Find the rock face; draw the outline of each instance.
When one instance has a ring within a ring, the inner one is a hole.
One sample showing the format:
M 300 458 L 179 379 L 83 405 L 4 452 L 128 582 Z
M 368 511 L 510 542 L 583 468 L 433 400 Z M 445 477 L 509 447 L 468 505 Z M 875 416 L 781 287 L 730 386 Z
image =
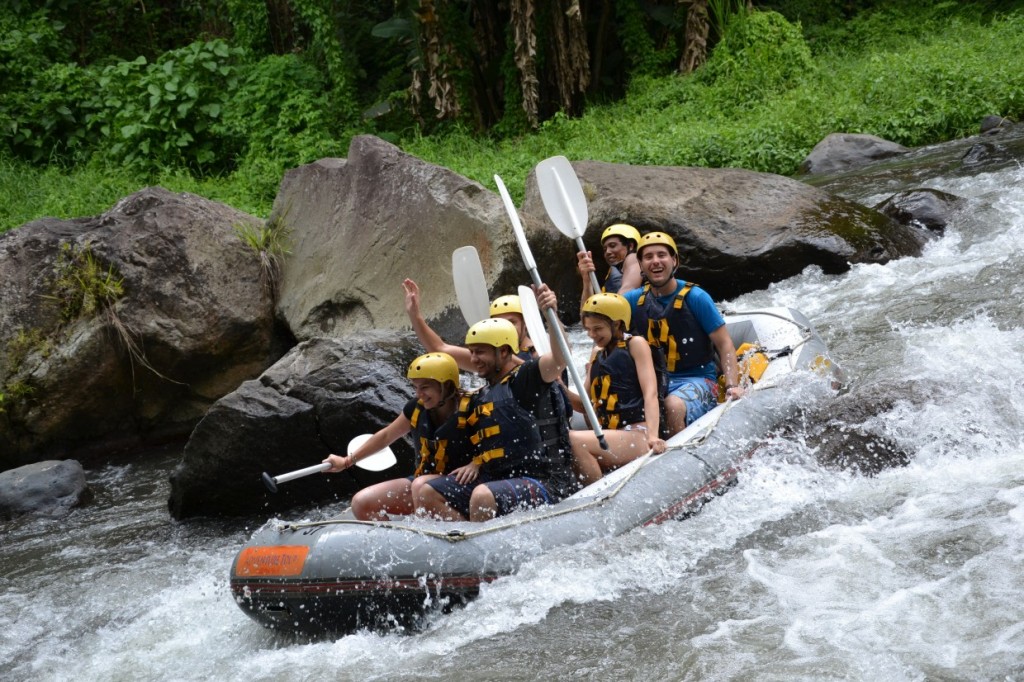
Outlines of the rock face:
M 911 150 L 906 147 L 873 135 L 841 133 L 834 133 L 829 135 L 816 145 L 800 166 L 800 172 L 804 174 L 832 174 L 846 171 L 863 166 L 875 161 L 903 154 Z
M 234 225 L 260 223 L 252 216 L 196 196 L 150 187 L 126 198 L 102 216 L 64 221 L 45 218 L 0 235 L 0 395 L 0 470 L 57 453 L 79 453 L 133 447 L 187 434 L 215 400 L 259 373 L 279 357 L 293 340 L 275 329 L 272 302 L 261 284 L 259 256 L 237 236 Z
M 355 467 L 336 475 L 317 474 L 282 484 L 277 494 L 268 493 L 261 480 L 262 471 L 275 475 L 317 464 L 329 453 L 345 454 L 348 441 L 362 433 L 372 433 L 394 421 L 413 392 L 403 373 L 409 362 L 422 352 L 411 336 L 380 332 L 342 340 L 319 338 L 299 344 L 256 380 L 248 381 L 216 403 L 197 426 L 185 448 L 183 460 L 171 476 L 170 513 L 179 519 L 197 516 L 243 515 L 278 511 L 302 504 L 351 496 L 358 489 L 380 481 L 413 473 L 413 451 L 405 438 L 391 446 L 400 462 L 393 468 L 375 474 Z
M 632 224 L 643 233 L 658 230 L 672 234 L 681 252 L 679 277 L 699 283 L 717 299 L 728 299 L 800 273 L 807 265 L 818 265 L 827 273 L 845 272 L 851 263 L 883 263 L 895 258 L 919 254 L 924 238 L 917 230 L 897 223 L 871 209 L 786 177 L 737 169 L 646 167 L 583 161 L 572 164 L 588 198 L 589 227 L 583 241 L 597 256 L 602 228 L 619 221 Z M 523 211 L 535 221 L 547 221 L 534 175 L 528 179 Z
M 91 499 L 91 494 L 87 485 L 84 471 L 80 463 L 74 460 L 43 461 L 0 472 L 0 519 L 9 519 L 26 514 L 38 514 L 52 516 L 60 516 L 71 508 Z
M 408 326 L 401 283 L 406 276 L 416 279 L 422 290 L 425 316 L 436 324 L 443 335 L 464 333 L 465 328 L 456 307 L 451 275 L 451 252 L 459 246 L 474 245 L 480 254 L 489 285 L 493 285 L 505 263 L 516 263 L 515 254 L 508 249 L 511 236 L 499 198 L 481 185 L 444 168 L 424 162 L 373 136 L 354 137 L 347 159 L 326 159 L 287 172 L 276 200 L 271 220 L 283 220 L 291 229 L 291 256 L 284 261 L 278 311 L 301 341 L 319 336 L 341 337 L 369 329 L 400 329 Z

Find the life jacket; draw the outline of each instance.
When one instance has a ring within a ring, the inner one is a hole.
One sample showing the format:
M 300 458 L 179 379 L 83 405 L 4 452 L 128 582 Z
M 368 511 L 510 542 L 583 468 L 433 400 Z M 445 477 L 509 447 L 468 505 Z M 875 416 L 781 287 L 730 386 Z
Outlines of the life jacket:
M 610 350 L 598 353 L 591 364 L 589 375 L 589 390 L 591 402 L 594 406 L 597 418 L 603 428 L 614 429 L 645 421 L 644 398 L 637 372 L 635 361 L 629 353 L 628 342 L 630 337 L 628 335 Z
M 559 399 L 562 400 L 564 409 L 564 417 L 566 421 L 573 410 L 571 401 L 568 395 L 567 389 L 563 385 L 556 382 L 552 384 L 552 390 Z M 534 359 L 534 348 L 524 350 L 520 350 L 516 355 L 525 362 Z M 567 372 L 563 369 L 562 381 L 567 383 Z M 545 442 L 549 439 L 545 437 Z
M 645 284 L 636 305 L 632 323 L 633 332 L 643 335 L 653 348 L 660 348 L 664 354 L 667 371 L 673 373 L 704 365 L 713 359 L 713 346 L 709 336 L 703 329 L 685 301 L 686 296 L 696 284 L 684 282 L 667 309 L 662 307 L 655 296 L 650 294 L 650 284 Z
M 420 476 L 426 474 L 443 474 L 469 463 L 472 452 L 468 430 L 459 424 L 459 408 L 443 423 L 435 426 L 421 402 L 417 402 L 410 419 L 413 429 L 413 435 L 419 456 L 418 464 L 413 476 Z M 469 397 L 462 397 L 460 401 L 460 408 L 463 401 L 468 401 Z
M 770 363 L 770 359 L 766 351 L 763 347 L 750 343 L 743 343 L 736 350 L 739 380 L 741 385 L 745 385 L 748 380 L 752 384 L 760 380 Z M 718 381 L 719 387 L 718 403 L 726 402 L 726 380 L 724 376 L 720 376 Z
M 561 431 L 565 431 L 564 442 L 568 445 L 568 434 L 563 415 L 559 417 L 561 401 L 553 399 L 554 394 L 549 391 L 538 403 L 536 414 L 521 406 L 512 392 L 510 382 L 520 369 L 520 365 L 507 374 L 496 385 L 486 387 L 473 394 L 470 403 L 460 406 L 459 419 L 470 433 L 470 442 L 477 448 L 477 454 L 472 460 L 480 466 L 481 473 L 492 480 L 526 477 L 534 478 L 545 484 L 552 483 L 549 493 L 559 499 L 564 496 L 561 469 L 565 468 L 567 459 L 560 446 L 562 440 Z
M 623 273 L 622 264 L 617 265 L 610 265 L 601 289 L 602 292 L 614 293 L 618 293 L 621 288 L 622 277 Z

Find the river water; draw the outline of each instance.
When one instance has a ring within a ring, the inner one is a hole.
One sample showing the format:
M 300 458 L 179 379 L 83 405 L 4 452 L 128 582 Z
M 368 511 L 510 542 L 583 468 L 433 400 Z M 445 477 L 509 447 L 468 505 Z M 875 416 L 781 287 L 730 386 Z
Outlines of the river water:
M 0 678 L 7 680 L 519 680 L 545 678 L 652 680 L 1024 680 L 1024 304 L 1024 169 L 1015 165 L 967 178 L 951 175 L 910 181 L 967 198 L 943 237 L 930 243 L 923 255 L 827 277 L 816 269 L 725 305 L 734 309 L 789 304 L 807 313 L 848 373 L 851 400 L 863 400 L 863 415 L 850 422 L 814 418 L 770 438 L 741 473 L 738 485 L 689 519 L 557 551 L 486 587 L 480 598 L 415 634 L 360 633 L 328 642 L 298 642 L 259 627 L 236 607 L 227 589 L 228 569 L 236 551 L 263 518 L 249 523 L 171 522 L 166 511 L 167 479 L 178 452 L 157 453 L 138 463 L 111 465 L 88 472 L 97 501 L 60 519 L 21 519 L 0 526 Z M 821 464 L 815 443 L 851 430 L 886 440 L 911 456 L 909 464 L 867 476 Z M 870 205 L 903 186 L 890 177 L 844 192 Z

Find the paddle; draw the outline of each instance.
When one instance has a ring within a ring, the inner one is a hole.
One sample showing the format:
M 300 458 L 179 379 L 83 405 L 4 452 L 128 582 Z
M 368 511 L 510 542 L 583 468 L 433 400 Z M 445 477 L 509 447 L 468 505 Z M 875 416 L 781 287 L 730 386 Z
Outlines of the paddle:
M 530 273 L 535 284 L 539 286 L 542 282 L 537 267 L 513 202 L 502 180 L 498 175 L 494 175 L 494 179 L 497 185 L 513 228 L 525 267 Z M 549 329 L 553 330 L 571 378 L 580 396 L 584 396 L 588 394 L 572 360 L 571 354 L 564 334 L 552 309 L 545 309 Z M 592 405 L 585 398 L 582 402 L 587 417 L 592 426 L 601 448 L 607 451 L 608 447 Z
M 588 215 L 587 202 L 580 182 L 567 158 L 563 156 L 556 156 L 541 161 L 536 168 L 536 176 L 543 204 L 548 215 L 559 231 L 571 239 L 575 239 L 578 251 L 586 251 L 582 238 L 586 230 Z M 593 293 L 599 293 L 601 289 L 595 273 L 591 271 L 590 275 Z
M 489 317 L 489 303 L 486 282 L 477 250 L 472 246 L 463 246 L 452 252 L 452 273 L 459 306 L 468 325 L 472 325 L 479 321 Z
M 331 468 L 330 463 L 322 463 L 272 477 L 264 471 L 261 478 L 263 482 L 272 493 L 276 493 L 278 484 L 317 473 L 325 471 Z M 355 462 L 355 466 L 370 471 L 382 471 L 394 465 L 397 460 L 390 447 L 386 447 L 381 450 L 363 458 Z M 347 454 L 351 454 L 374 434 L 362 434 L 352 439 L 348 445 Z
M 543 355 L 551 352 L 550 340 L 544 325 L 534 292 L 529 286 L 519 286 L 518 290 L 522 311 L 529 336 L 538 355 Z

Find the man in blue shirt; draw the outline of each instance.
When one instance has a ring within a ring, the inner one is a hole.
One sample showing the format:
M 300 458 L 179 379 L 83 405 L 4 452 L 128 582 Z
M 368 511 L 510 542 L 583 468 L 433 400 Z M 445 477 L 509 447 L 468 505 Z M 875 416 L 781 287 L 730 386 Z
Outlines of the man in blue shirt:
M 633 310 L 632 332 L 645 336 L 650 344 L 664 354 L 668 375 L 668 393 L 665 402 L 668 429 L 671 434 L 676 434 L 716 405 L 718 393 L 718 368 L 714 356 L 716 350 L 725 380 L 727 399 L 741 398 L 744 392 L 739 385 L 738 368 L 734 346 L 723 319 L 710 296 L 697 286 L 674 277 L 678 263 L 678 250 L 672 237 L 662 232 L 651 232 L 641 238 L 638 254 L 641 270 L 647 280 L 645 286 L 623 293 Z

